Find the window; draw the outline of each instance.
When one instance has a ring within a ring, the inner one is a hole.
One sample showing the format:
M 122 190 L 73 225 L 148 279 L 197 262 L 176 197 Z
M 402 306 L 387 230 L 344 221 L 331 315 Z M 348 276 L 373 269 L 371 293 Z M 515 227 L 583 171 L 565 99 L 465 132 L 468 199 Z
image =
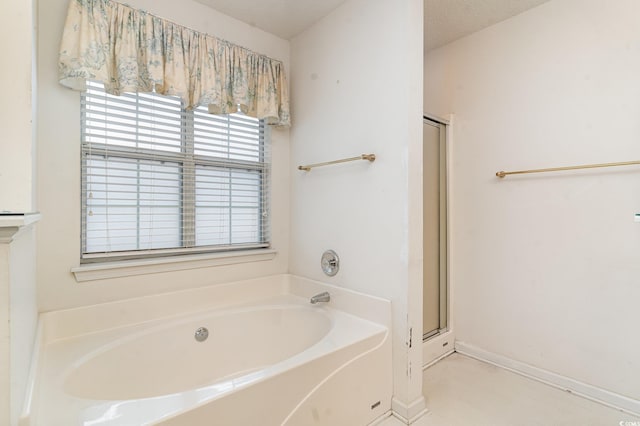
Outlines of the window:
M 178 98 L 150 93 L 107 95 L 99 83 L 88 83 L 87 91 L 82 96 L 82 257 L 84 262 L 114 258 L 121 258 L 269 247 L 268 200 L 270 162 L 265 135 L 265 126 L 261 121 L 241 114 L 222 116 L 209 114 L 205 106 L 186 112 Z

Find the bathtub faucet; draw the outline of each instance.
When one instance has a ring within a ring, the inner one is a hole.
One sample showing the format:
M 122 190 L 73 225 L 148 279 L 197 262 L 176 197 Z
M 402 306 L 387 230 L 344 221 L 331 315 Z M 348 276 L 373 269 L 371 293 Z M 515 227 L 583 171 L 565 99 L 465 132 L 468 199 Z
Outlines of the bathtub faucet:
M 329 302 L 330 300 L 330 294 L 327 292 L 323 292 L 318 294 L 311 297 L 310 302 L 311 304 L 315 304 L 319 302 Z

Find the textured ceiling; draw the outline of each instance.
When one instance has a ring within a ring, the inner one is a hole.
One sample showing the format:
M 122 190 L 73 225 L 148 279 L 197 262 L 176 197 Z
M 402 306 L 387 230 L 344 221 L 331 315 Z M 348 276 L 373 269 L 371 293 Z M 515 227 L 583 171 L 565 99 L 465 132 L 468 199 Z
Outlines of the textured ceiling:
M 509 18 L 550 0 L 425 0 L 425 40 L 425 51 L 441 46 Z
M 550 0 L 425 0 L 425 50 L 429 50 L 443 45 L 530 9 Z M 195 0 L 225 14 L 285 39 L 290 39 L 315 23 L 347 0 Z

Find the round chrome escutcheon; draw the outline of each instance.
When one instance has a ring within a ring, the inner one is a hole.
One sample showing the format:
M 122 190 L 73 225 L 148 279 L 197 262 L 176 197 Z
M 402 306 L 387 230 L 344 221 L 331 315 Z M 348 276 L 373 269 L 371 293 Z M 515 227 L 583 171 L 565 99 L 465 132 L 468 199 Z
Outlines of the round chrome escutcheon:
M 333 276 L 337 274 L 339 270 L 339 260 L 338 256 L 336 252 L 332 250 L 328 250 L 323 253 L 321 260 L 321 267 L 324 273 L 329 276 Z

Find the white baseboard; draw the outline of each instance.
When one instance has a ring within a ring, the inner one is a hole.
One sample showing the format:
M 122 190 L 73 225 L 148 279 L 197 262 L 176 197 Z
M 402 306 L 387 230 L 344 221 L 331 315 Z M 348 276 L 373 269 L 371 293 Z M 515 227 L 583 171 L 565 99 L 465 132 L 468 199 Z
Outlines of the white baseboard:
M 453 352 L 455 344 L 455 334 L 450 330 L 433 337 L 424 342 L 423 343 L 423 369 Z
M 376 426 L 386 422 L 389 417 L 393 417 L 393 413 L 390 409 L 389 411 L 385 413 L 376 419 L 368 425 L 366 426 Z
M 640 401 L 560 375 L 501 355 L 490 352 L 460 341 L 455 341 L 455 350 L 462 354 L 500 367 L 524 376 L 572 393 L 585 398 L 637 416 L 640 415 Z
M 392 398 L 392 406 L 393 416 L 408 425 L 413 423 L 427 413 L 426 402 L 425 398 L 422 396 L 407 405 L 395 398 Z

